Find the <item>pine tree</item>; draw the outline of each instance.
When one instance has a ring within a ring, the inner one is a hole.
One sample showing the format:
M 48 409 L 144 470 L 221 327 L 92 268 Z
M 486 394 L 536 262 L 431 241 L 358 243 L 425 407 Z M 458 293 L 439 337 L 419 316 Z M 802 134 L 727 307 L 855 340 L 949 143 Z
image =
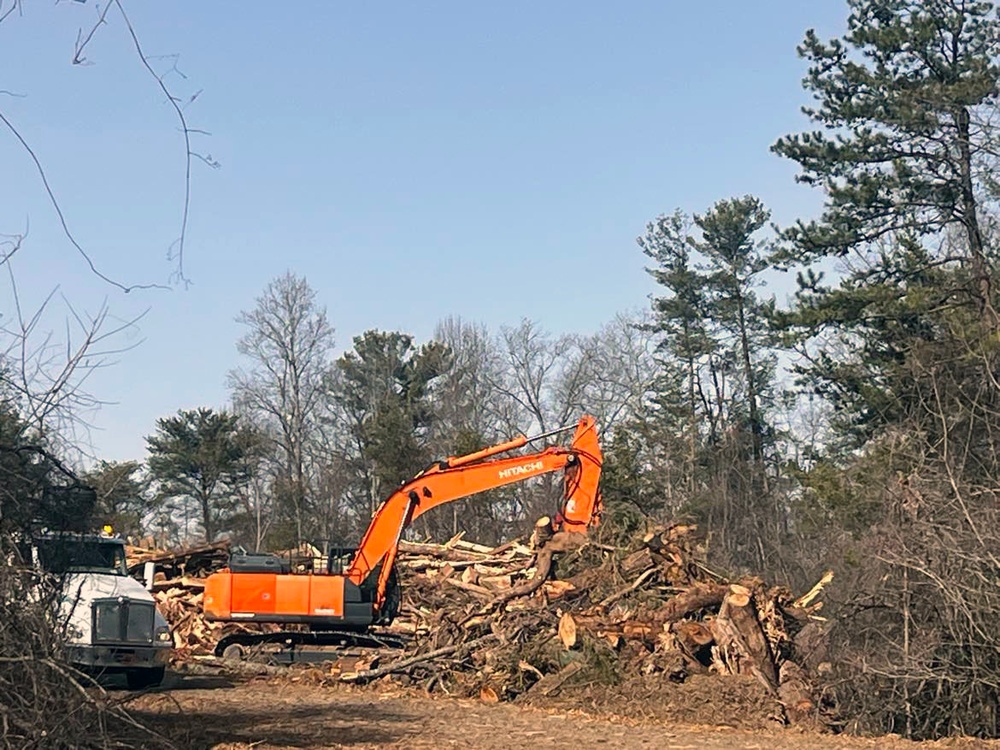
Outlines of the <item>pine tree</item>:
M 810 30 L 798 52 L 811 63 L 804 85 L 815 96 L 816 104 L 803 110 L 821 129 L 780 138 L 772 147 L 775 152 L 800 164 L 799 181 L 825 190 L 826 207 L 818 221 L 801 221 L 784 234 L 791 241 L 788 258 L 807 262 L 832 255 L 839 256 L 878 241 L 894 242 L 903 236 L 919 240 L 931 236 L 943 239 L 947 230 L 955 229 L 939 262 L 951 259 L 967 266 L 973 280 L 972 291 L 980 308 L 992 310 L 990 261 L 983 232 L 980 197 L 995 163 L 989 119 L 998 95 L 1000 28 L 992 3 L 978 0 L 847 0 L 851 11 L 846 36 L 824 43 Z
M 181 410 L 174 416 L 156 420 L 156 433 L 146 438 L 149 453 L 148 466 L 152 480 L 158 484 L 161 498 L 176 502 L 182 507 L 194 504 L 206 541 L 213 541 L 219 532 L 225 530 L 235 508 L 235 488 L 244 478 L 244 447 L 247 442 L 240 437 L 241 426 L 238 417 L 225 411 L 217 412 L 207 407 L 194 410 Z

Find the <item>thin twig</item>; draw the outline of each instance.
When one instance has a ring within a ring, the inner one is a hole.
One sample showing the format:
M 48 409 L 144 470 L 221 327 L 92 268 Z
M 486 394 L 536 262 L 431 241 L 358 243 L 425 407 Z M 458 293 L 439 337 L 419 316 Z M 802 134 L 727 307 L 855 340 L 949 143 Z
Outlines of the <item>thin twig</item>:
M 152 76 L 174 110 L 180 123 L 185 145 L 185 182 L 180 235 L 172 247 L 176 247 L 177 268 L 174 279 L 187 285 L 190 283 L 184 273 L 183 262 L 190 206 L 191 186 L 192 151 L 190 138 L 191 132 L 182 108 L 177 99 L 170 91 L 164 82 L 163 77 L 155 72 L 143 50 L 136 32 L 128 16 L 119 0 L 112 0 L 119 11 L 126 25 L 138 56 L 142 64 L 148 72 Z
M 34 165 L 52 205 L 57 215 L 65 235 L 70 242 L 84 259 L 92 272 L 103 281 L 128 293 L 135 289 L 168 289 L 169 287 L 157 284 L 142 284 L 126 285 L 109 277 L 99 270 L 89 255 L 76 239 L 69 227 L 61 207 L 48 180 L 47 175 L 37 155 L 18 130 L 4 114 L 0 111 L 0 121 L 14 136 L 28 154 Z

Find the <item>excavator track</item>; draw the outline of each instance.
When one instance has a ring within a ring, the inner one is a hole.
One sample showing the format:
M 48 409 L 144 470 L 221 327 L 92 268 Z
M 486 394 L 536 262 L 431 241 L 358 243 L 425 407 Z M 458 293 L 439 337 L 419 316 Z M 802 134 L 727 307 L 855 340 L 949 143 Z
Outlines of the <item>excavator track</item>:
M 374 648 L 397 649 L 405 648 L 408 640 L 401 636 L 368 632 L 337 630 L 299 632 L 285 631 L 269 633 L 259 633 L 239 632 L 228 635 L 219 640 L 214 651 L 215 656 L 227 660 L 241 660 L 251 651 L 265 645 L 279 645 L 285 647 L 287 657 L 283 661 L 295 661 L 294 656 L 296 648 L 303 646 L 332 647 L 343 649 L 358 648 Z

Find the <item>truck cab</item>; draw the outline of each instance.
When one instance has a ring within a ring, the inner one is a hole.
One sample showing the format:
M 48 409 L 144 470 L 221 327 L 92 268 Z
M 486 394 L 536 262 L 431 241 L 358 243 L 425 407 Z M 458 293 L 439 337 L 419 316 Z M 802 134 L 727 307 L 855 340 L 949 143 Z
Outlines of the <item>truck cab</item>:
M 124 541 L 107 533 L 89 534 L 60 532 L 35 534 L 31 540 L 31 557 L 34 568 L 59 579 L 63 586 L 60 610 L 65 627 L 70 662 L 83 671 L 94 675 L 124 674 L 130 689 L 140 689 L 158 685 L 162 681 L 173 643 L 169 624 L 157 610 L 153 596 L 143 584 L 128 575 Z

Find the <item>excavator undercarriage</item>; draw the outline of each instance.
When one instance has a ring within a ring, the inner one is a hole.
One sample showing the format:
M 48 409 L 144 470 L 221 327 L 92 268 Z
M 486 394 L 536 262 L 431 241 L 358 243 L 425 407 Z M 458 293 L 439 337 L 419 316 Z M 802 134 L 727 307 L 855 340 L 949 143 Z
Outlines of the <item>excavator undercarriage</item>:
M 237 632 L 226 636 L 219 640 L 214 652 L 215 656 L 228 660 L 240 660 L 265 656 L 268 660 L 288 663 L 328 658 L 331 650 L 345 654 L 351 649 L 404 649 L 409 641 L 404 636 L 379 632 L 370 629 L 361 631 L 349 630 L 312 630 L 265 633 Z M 309 654 L 306 658 L 301 655 L 303 647 L 313 647 L 325 650 Z M 268 646 L 277 646 L 279 649 L 264 651 Z

